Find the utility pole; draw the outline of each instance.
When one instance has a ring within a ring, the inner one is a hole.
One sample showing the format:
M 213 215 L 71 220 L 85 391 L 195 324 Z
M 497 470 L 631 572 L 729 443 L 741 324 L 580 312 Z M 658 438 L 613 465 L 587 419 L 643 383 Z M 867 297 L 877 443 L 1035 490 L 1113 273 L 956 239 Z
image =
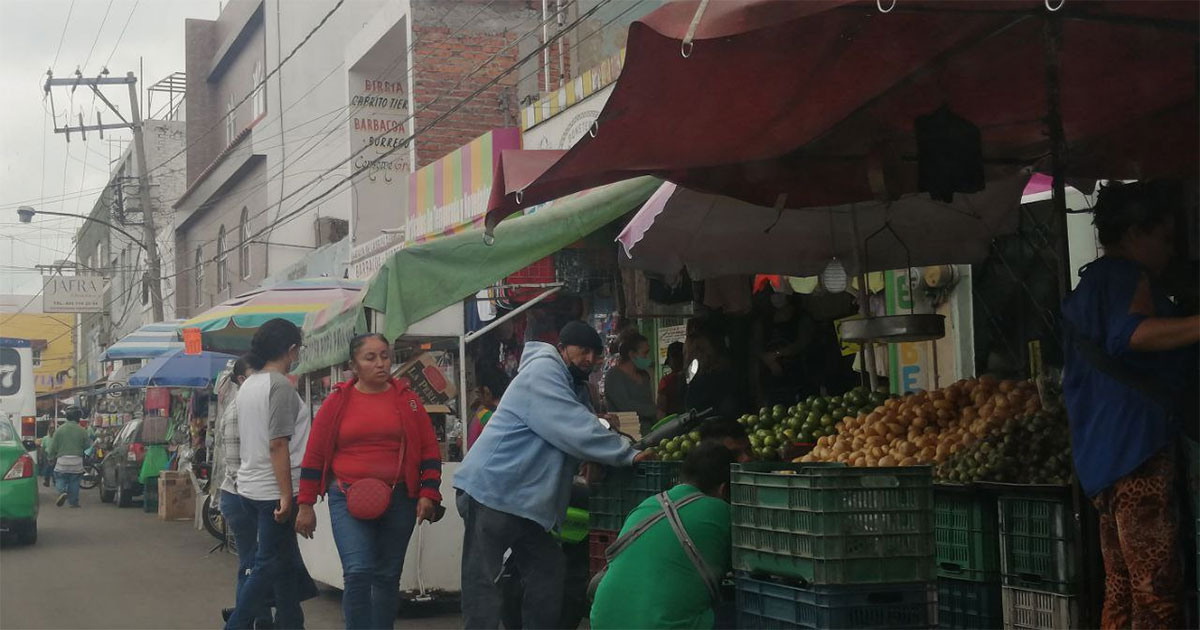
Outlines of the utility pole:
M 132 71 L 122 78 L 109 78 L 107 68 L 97 78 L 84 78 L 78 69 L 73 79 L 55 79 L 48 70 L 44 90 L 51 98 L 51 111 L 54 111 L 52 87 L 70 87 L 73 91 L 80 86 L 87 86 L 122 122 L 103 124 L 98 111 L 96 115 L 97 125 L 83 125 L 83 114 L 79 114 L 80 124 L 72 128 L 69 123 L 60 128 L 55 120 L 55 133 L 65 133 L 69 143 L 71 131 L 77 131 L 86 142 L 86 131 L 97 131 L 102 140 L 106 129 L 122 129 L 127 128 L 132 130 L 138 167 L 139 194 L 143 218 L 143 247 L 147 254 L 148 269 L 145 280 L 149 285 L 154 321 L 164 321 L 164 310 L 161 286 L 161 263 L 158 255 L 154 214 L 150 192 L 149 165 L 146 158 L 143 136 L 143 122 L 140 111 L 137 88 L 137 79 Z M 126 120 L 119 110 L 98 88 L 104 85 L 128 85 L 132 120 Z

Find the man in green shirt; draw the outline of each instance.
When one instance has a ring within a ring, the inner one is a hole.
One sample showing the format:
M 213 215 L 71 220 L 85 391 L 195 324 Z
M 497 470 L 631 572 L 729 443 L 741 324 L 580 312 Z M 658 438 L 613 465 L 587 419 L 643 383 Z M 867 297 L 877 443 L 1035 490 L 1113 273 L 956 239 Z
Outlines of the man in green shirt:
M 663 519 L 650 527 L 613 559 L 597 589 L 591 613 L 591 627 L 595 630 L 626 628 L 714 628 L 713 602 L 705 582 L 688 556 L 667 519 Z M 683 464 L 680 484 L 668 491 L 668 495 L 675 504 L 696 493 L 707 495 L 677 509 L 687 533 L 718 581 L 731 567 L 731 516 L 728 501 L 730 464 L 735 461 L 734 453 L 717 441 L 705 441 L 691 452 Z M 649 497 L 631 512 L 622 529 L 622 534 L 663 510 L 656 497 Z
M 65 412 L 67 422 L 57 430 L 48 453 L 51 457 L 56 458 L 55 469 L 56 487 L 60 493 L 55 505 L 60 507 L 69 500 L 71 508 L 79 508 L 79 486 L 84 470 L 83 466 L 84 454 L 89 447 L 91 441 L 85 429 L 79 424 L 82 413 L 78 407 L 70 407 Z

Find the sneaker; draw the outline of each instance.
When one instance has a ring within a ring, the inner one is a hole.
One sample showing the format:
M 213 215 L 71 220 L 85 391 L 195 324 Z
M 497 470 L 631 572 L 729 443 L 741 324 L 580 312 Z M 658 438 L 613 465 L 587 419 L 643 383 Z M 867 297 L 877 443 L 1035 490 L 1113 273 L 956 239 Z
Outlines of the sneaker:
M 221 615 L 224 622 L 228 622 L 233 613 L 235 609 L 232 607 L 228 607 L 221 610 Z
M 81 505 L 77 504 L 72 504 L 74 505 L 69 505 L 69 508 L 81 508 Z
M 45 487 L 49 487 L 49 485 L 50 485 L 48 480 L 43 480 L 43 481 L 42 485 Z
M 66 502 L 68 497 L 67 493 L 63 492 L 58 497 L 55 503 L 58 507 L 63 506 Z

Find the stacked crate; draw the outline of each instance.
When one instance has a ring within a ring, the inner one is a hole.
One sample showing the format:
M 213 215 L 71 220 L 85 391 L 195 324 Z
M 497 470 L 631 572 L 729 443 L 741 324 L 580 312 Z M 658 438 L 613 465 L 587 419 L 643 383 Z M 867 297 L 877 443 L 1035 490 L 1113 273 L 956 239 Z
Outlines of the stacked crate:
M 1003 627 L 1003 617 L 997 506 L 995 493 L 972 487 L 937 485 L 934 490 L 934 511 L 938 591 L 938 625 L 944 629 L 981 630 Z
M 678 482 L 681 462 L 652 461 L 639 463 L 630 468 L 611 468 L 607 470 L 604 479 L 592 485 L 589 496 L 589 516 L 591 530 L 589 536 L 589 553 L 591 576 L 606 566 L 605 549 L 615 541 L 629 513 L 647 498 L 670 489 Z
M 731 477 L 733 512 L 733 564 L 736 571 L 739 628 L 928 628 L 935 624 L 937 595 L 934 580 L 933 502 L 929 467 L 880 468 L 851 468 L 840 465 L 755 463 L 735 465 Z
M 1078 548 L 1074 542 L 1074 513 L 1065 490 L 1027 487 L 1000 493 L 998 500 L 1001 551 L 1002 595 L 1005 628 L 1015 630 L 1053 630 L 1078 627 L 1078 597 L 1081 576 L 1077 575 Z

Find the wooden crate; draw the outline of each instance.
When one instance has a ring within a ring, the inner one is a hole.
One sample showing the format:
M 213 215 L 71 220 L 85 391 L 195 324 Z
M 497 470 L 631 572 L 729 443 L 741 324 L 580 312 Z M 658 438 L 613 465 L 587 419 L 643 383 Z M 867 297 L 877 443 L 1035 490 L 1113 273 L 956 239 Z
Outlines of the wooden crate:
M 163 471 L 158 478 L 158 515 L 161 520 L 193 520 L 195 516 L 195 489 L 186 472 L 174 471 Z

